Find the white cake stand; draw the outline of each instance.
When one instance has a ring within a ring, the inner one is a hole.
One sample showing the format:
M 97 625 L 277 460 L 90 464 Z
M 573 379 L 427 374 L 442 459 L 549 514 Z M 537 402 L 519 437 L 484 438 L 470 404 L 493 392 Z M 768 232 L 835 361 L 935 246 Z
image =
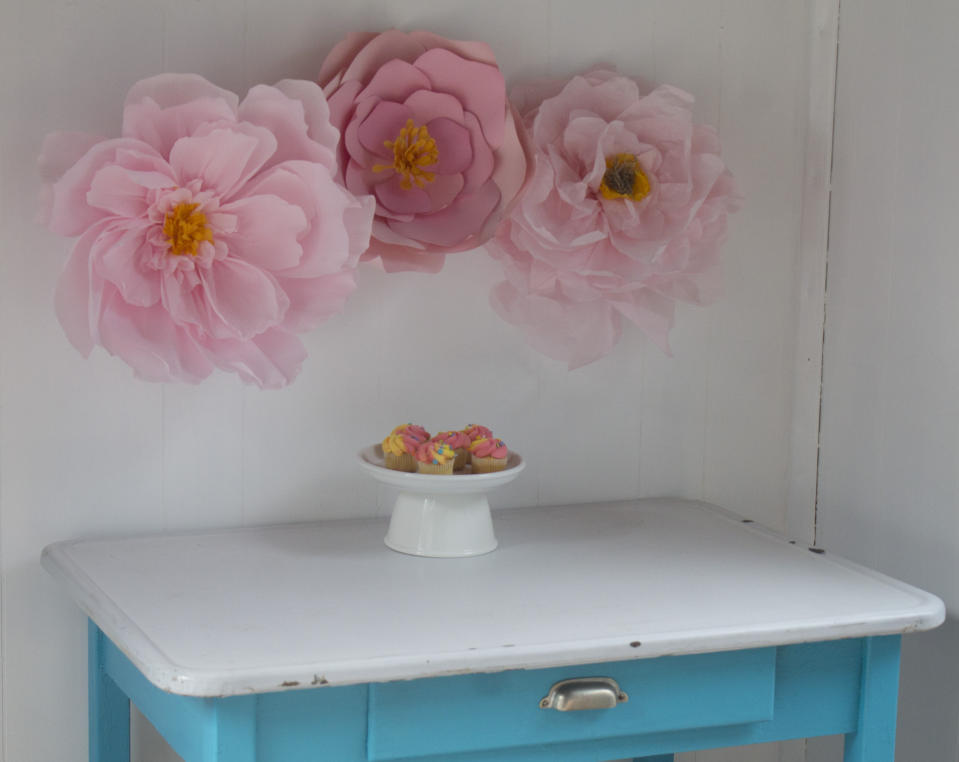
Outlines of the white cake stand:
M 512 481 L 526 467 L 522 457 L 516 452 L 509 452 L 505 471 L 473 475 L 468 469 L 449 475 L 438 475 L 409 473 L 386 468 L 381 445 L 372 445 L 357 453 L 363 469 L 379 482 L 399 489 L 385 542 L 388 547 L 402 553 L 420 556 L 450 558 L 483 555 L 496 549 L 497 543 L 493 530 L 487 491 Z

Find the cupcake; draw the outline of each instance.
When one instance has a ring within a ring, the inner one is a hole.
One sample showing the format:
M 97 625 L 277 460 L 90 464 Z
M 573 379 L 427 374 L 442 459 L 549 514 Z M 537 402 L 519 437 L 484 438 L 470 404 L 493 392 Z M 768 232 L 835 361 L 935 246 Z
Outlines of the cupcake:
M 462 431 L 443 431 L 433 436 L 432 440 L 446 443 L 453 448 L 455 455 L 454 470 L 460 470 L 464 468 L 469 459 L 469 448 L 471 441 L 469 437 Z
M 469 424 L 461 431 L 468 436 L 471 442 L 481 438 L 493 438 L 493 431 L 484 426 L 475 424 Z
M 452 474 L 455 460 L 455 452 L 448 444 L 434 440 L 430 440 L 418 446 L 415 454 L 418 474 Z
M 421 443 L 410 435 L 402 433 L 391 433 L 382 442 L 383 453 L 386 467 L 395 470 L 409 472 L 416 472 L 417 468 L 415 456 L 416 449 Z
M 507 462 L 508 449 L 503 440 L 485 437 L 474 440 L 470 446 L 472 473 L 486 473 L 504 470 Z
M 430 440 L 431 435 L 427 430 L 421 426 L 410 423 L 397 426 L 393 429 L 392 434 L 407 434 L 416 440 L 420 443 Z

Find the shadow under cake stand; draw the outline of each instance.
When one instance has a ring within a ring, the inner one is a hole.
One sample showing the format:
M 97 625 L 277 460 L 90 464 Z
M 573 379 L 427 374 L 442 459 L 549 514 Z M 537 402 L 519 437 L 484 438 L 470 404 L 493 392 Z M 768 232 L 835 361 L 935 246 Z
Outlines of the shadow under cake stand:
M 385 544 L 393 550 L 410 555 L 449 558 L 475 556 L 492 552 L 497 547 L 487 495 L 488 491 L 512 481 L 526 467 L 522 457 L 517 452 L 509 451 L 505 470 L 491 473 L 472 474 L 469 465 L 462 471 L 449 475 L 409 473 L 386 468 L 381 445 L 372 445 L 361 450 L 358 455 L 361 467 L 377 481 L 400 490 L 393 508 Z

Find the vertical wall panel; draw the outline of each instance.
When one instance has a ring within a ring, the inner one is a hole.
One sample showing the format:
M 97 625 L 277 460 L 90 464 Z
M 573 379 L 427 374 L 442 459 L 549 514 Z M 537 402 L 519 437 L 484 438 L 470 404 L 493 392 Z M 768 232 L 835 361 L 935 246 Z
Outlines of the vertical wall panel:
M 959 268 L 956 256 L 959 159 L 954 141 L 959 123 L 959 57 L 954 42 L 959 6 L 932 0 L 909 4 L 843 0 L 839 59 L 825 346 L 819 519 L 821 544 L 939 594 L 946 602 L 949 618 L 941 630 L 905 639 L 897 760 L 958 760 L 959 686 L 955 664 L 959 663 L 955 615 L 959 600 L 959 469 L 959 341 L 956 290 Z M 822 754 L 815 760 L 839 759 Z

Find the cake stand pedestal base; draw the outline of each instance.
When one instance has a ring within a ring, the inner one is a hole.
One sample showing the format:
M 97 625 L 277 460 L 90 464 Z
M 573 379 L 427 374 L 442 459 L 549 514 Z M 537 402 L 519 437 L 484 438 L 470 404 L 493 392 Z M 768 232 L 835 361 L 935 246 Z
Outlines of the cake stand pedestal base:
M 450 494 L 442 495 L 403 491 L 396 499 L 385 544 L 393 550 L 410 555 L 450 558 L 475 556 L 491 552 L 497 548 L 488 501 L 485 494 Z

